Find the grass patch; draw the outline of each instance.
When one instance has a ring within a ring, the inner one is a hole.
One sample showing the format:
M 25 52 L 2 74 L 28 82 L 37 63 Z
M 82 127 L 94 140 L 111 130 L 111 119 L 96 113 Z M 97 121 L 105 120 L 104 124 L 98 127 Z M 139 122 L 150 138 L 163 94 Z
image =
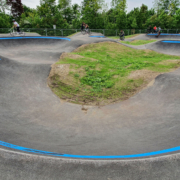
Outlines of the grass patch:
M 142 45 L 154 42 L 156 42 L 156 40 L 150 40 L 152 39 L 148 40 L 135 40 L 130 42 L 128 41 L 121 41 L 122 43 L 130 45 Z
M 138 36 L 140 34 L 136 34 L 132 35 L 125 35 L 125 38 L 132 38 Z M 107 36 L 108 38 L 113 39 L 120 39 L 119 36 Z
M 54 65 L 57 66 L 65 64 L 69 64 L 70 66 L 68 75 L 64 76 L 60 76 L 54 73 L 50 78 L 50 82 L 49 84 L 55 94 L 59 96 L 60 98 L 65 99 L 71 102 L 84 104 L 95 105 L 103 105 L 119 101 L 120 100 L 124 100 L 130 97 L 146 86 L 148 82 L 158 74 L 162 72 L 167 72 L 171 70 L 180 66 L 179 61 L 180 57 L 176 56 L 166 55 L 162 54 L 149 50 L 140 50 L 132 49 L 116 43 L 112 42 L 103 42 L 101 43 L 84 45 L 79 48 L 75 51 L 71 53 L 67 53 Z M 129 76 L 134 72 L 142 73 L 143 74 L 136 76 Z M 149 74 L 152 74 L 151 78 L 149 78 Z M 146 72 L 146 75 L 144 74 L 141 72 Z

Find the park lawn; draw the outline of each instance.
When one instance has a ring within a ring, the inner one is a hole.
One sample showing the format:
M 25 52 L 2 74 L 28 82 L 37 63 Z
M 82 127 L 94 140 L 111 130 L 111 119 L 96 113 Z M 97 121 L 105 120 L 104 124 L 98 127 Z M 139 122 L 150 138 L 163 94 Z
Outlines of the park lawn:
M 128 42 L 130 41 L 121 41 L 121 43 L 122 43 L 130 45 L 142 45 L 154 42 L 156 42 L 156 40 L 149 39 L 151 40 L 135 40 Z
M 180 56 L 165 55 L 149 50 L 138 50 L 130 48 L 114 42 L 102 42 L 82 46 L 75 50 L 74 52 L 62 54 L 60 59 L 57 63 L 53 65 L 49 78 L 48 83 L 54 93 L 62 99 L 66 100 L 66 101 L 80 104 L 93 105 L 104 105 L 127 99 L 141 90 L 160 73 L 168 72 L 180 67 Z M 65 72 L 61 76 L 54 72 L 58 69 L 62 69 L 59 73 Z M 63 67 L 66 67 L 66 70 L 62 70 Z

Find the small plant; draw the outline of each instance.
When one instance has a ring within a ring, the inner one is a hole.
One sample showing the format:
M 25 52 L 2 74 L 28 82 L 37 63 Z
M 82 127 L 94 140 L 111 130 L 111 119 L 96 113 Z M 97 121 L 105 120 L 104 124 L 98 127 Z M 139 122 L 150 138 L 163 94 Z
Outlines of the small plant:
M 74 74 L 74 77 L 77 78 L 79 77 L 79 74 Z

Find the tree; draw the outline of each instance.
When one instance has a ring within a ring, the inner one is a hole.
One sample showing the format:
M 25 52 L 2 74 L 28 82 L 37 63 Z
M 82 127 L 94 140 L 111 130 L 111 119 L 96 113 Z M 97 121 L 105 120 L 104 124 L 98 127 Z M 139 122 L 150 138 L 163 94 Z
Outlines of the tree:
M 10 28 L 12 24 L 11 23 L 11 17 L 8 15 L 4 13 L 0 13 L 0 28 Z
M 169 10 L 169 14 L 174 15 L 179 8 L 178 8 L 180 5 L 180 1 L 178 0 L 171 0 L 171 1 L 168 8 Z
M 20 17 L 23 12 L 24 12 L 22 2 L 21 4 L 21 0 L 7 0 L 7 5 L 11 6 L 11 13 L 14 18 L 16 18 Z
M 40 5 L 46 4 L 50 6 L 55 6 L 56 4 L 56 0 L 40 0 Z
M 0 12 L 4 13 L 5 15 L 5 11 L 8 10 L 9 10 L 6 0 L 0 0 Z
M 83 21 L 89 25 L 91 29 L 92 28 L 93 30 L 93 28 L 97 29 L 99 25 L 98 22 L 99 24 L 99 15 L 101 8 L 102 10 L 102 5 L 104 1 L 102 0 L 84 0 L 82 3 L 82 8 L 81 12 L 82 16 L 82 21 Z
M 59 5 L 61 9 L 67 9 L 65 8 L 70 7 L 71 3 L 71 0 L 59 0 Z
M 121 0 L 120 3 L 119 1 L 117 5 L 116 3 L 115 11 L 117 11 L 117 15 L 116 16 L 117 20 L 116 21 L 118 30 L 119 29 L 124 29 L 126 28 L 127 20 L 126 10 L 127 6 L 126 0 Z
M 23 12 L 27 18 L 28 14 L 33 12 L 33 8 L 32 10 L 31 8 L 26 6 L 27 5 L 23 5 L 24 12 Z
M 178 8 L 178 7 L 180 4 L 180 0 L 155 0 L 154 3 L 154 8 L 158 15 L 163 11 L 168 14 L 168 13 L 171 14 L 175 13 L 175 12 Z
M 142 7 L 141 5 L 139 14 L 140 18 L 140 23 L 138 28 L 144 28 L 144 26 L 148 17 L 148 7 L 146 5 L 142 4 Z
M 134 18 L 133 23 L 132 21 L 131 27 L 134 29 L 138 27 L 137 25 L 136 18 Z

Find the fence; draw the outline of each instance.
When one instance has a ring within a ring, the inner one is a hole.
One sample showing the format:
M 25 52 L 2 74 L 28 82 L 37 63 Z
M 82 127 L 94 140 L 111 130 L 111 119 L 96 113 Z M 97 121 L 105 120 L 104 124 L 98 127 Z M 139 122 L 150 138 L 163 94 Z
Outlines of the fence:
M 69 36 L 81 31 L 80 29 L 44 29 L 26 28 L 21 28 L 21 30 L 27 33 L 37 33 L 42 36 Z M 118 36 L 120 31 L 121 30 L 113 29 L 91 29 L 91 32 L 94 33 L 99 33 L 105 36 Z M 147 33 L 147 29 L 133 29 L 135 30 L 128 29 L 124 29 L 125 35 L 126 35 L 138 34 Z M 161 31 L 164 33 L 173 33 L 178 34 L 180 33 L 180 29 L 165 29 Z M 0 28 L 0 34 L 6 34 L 10 32 L 10 29 L 6 28 Z

